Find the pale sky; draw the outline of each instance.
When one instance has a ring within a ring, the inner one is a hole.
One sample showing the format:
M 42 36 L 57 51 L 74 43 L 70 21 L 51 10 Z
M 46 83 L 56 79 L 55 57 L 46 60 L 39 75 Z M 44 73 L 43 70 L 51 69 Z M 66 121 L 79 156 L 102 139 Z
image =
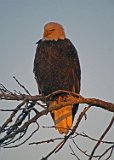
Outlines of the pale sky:
M 22 82 L 30 92 L 33 95 L 37 94 L 37 87 L 33 73 L 33 63 L 35 54 L 36 46 L 35 42 L 42 38 L 43 27 L 45 23 L 52 21 L 58 22 L 62 24 L 65 30 L 67 37 L 70 39 L 77 49 L 81 65 L 82 74 L 81 87 L 81 94 L 85 97 L 92 97 L 101 99 L 107 101 L 114 102 L 114 0 L 46 0 L 0 0 L 0 83 L 4 84 L 9 90 L 21 90 L 12 77 L 16 76 L 20 82 Z M 55 137 L 62 137 L 53 129 L 42 129 L 42 126 L 53 125 L 53 122 L 49 114 L 44 116 L 38 121 L 40 125 L 40 129 L 31 140 L 19 148 L 9 149 L 1 149 L 0 154 L 0 160 L 24 160 L 38 160 L 49 153 L 57 143 L 46 144 L 39 146 L 28 146 L 29 142 L 38 141 L 48 139 Z M 112 114 L 107 111 L 94 107 L 87 113 L 87 121 L 83 120 L 77 131 L 78 132 L 84 132 L 95 138 L 99 138 L 111 120 Z M 65 159 L 70 160 L 75 160 L 75 156 L 70 155 L 69 143 L 73 147 L 75 152 L 82 160 L 86 158 L 78 151 L 74 146 L 70 140 L 69 140 L 62 150 L 58 153 L 53 155 L 49 160 L 57 159 L 61 160 Z M 92 144 L 84 139 L 80 138 L 75 140 L 85 151 L 87 148 L 90 153 L 95 144 Z M 13 103 L 11 102 L 7 103 L 2 101 L 0 104 L 0 108 L 13 108 L 19 103 Z M 114 127 L 112 127 L 105 140 L 114 140 Z M 0 125 L 5 119 L 8 114 L 0 113 Z M 77 116 L 84 107 L 81 104 Z M 103 148 L 99 148 L 97 153 L 101 152 Z M 109 160 L 114 160 L 114 153 L 111 159 Z M 32 131 L 31 127 L 28 133 Z M 77 117 L 75 115 L 75 121 Z

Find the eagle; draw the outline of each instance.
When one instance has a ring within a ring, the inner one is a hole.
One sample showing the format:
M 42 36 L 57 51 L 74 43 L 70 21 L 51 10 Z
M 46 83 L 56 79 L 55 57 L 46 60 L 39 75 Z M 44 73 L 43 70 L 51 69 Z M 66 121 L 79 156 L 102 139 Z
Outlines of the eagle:
M 64 29 L 62 25 L 58 23 L 54 22 L 50 22 L 46 24 L 45 23 L 43 37 L 37 42 L 37 46 L 36 51 L 34 62 L 34 67 L 33 71 L 35 75 L 36 83 L 37 81 L 39 93 L 45 96 L 46 96 L 53 93 L 54 92 L 59 90 L 63 90 L 78 93 L 79 95 L 80 89 L 81 72 L 79 60 L 76 48 L 74 46 L 71 41 L 67 38 L 66 37 Z M 54 121 L 55 127 L 61 135 L 62 134 L 67 134 L 69 131 L 71 129 L 75 114 L 76 114 L 78 107 L 79 104 L 73 104 L 75 105 L 70 105 L 62 107 L 63 108 L 56 110 L 51 111 L 51 115 Z M 71 96 L 70 94 L 63 93 L 57 94 L 54 95 L 56 96 L 52 96 L 47 103 L 47 107 L 50 107 L 55 105 L 65 100 Z

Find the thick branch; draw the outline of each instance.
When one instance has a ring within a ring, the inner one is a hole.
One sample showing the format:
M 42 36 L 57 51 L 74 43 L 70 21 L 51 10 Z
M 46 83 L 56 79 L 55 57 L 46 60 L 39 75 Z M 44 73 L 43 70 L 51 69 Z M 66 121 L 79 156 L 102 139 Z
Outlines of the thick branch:
M 91 106 L 99 107 L 108 111 L 113 112 L 114 112 L 114 104 L 109 102 L 94 98 L 85 98 L 80 95 L 76 93 L 62 90 L 59 90 L 51 94 L 44 97 L 43 95 L 39 95 L 31 96 L 31 95 L 26 88 L 17 81 L 22 88 L 26 91 L 27 95 L 16 92 L 12 92 L 6 89 L 3 85 L 0 89 L 0 100 L 5 100 L 7 101 L 11 100 L 16 101 L 21 101 L 21 102 L 16 108 L 12 109 L 12 112 L 0 128 L 0 132 L 3 136 L 0 140 L 0 146 L 9 148 L 13 147 L 17 147 L 25 143 L 39 128 L 33 132 L 31 133 L 32 134 L 21 143 L 17 145 L 9 146 L 10 145 L 25 136 L 29 126 L 34 123 L 38 124 L 37 123 L 37 120 L 42 116 L 47 115 L 48 113 L 61 108 L 65 106 L 76 104 L 84 104 L 88 105 L 88 107 L 84 109 L 84 110 L 79 116 L 76 123 L 71 130 L 70 128 L 69 130 L 69 134 L 65 136 L 63 140 L 45 157 L 46 159 L 52 155 L 54 153 L 58 152 L 64 145 L 71 136 L 75 133 L 78 126 L 82 118 L 85 114 L 85 113 Z M 64 100 L 59 103 L 50 107 L 45 107 L 40 104 L 39 101 L 43 101 L 47 104 L 52 100 L 53 96 L 57 95 L 62 93 L 66 93 L 64 94 L 69 95 L 71 96 L 65 96 Z M 51 142 L 54 140 L 52 139 L 48 141 L 43 141 L 39 143 Z M 38 106 L 40 106 L 44 109 L 39 111 L 39 110 Z M 91 157 L 94 157 L 93 153 Z M 36 114 L 31 114 L 31 113 L 35 113 Z
M 64 106 L 72 104 L 83 104 L 85 103 L 91 106 L 94 106 L 99 107 L 103 109 L 107 110 L 111 112 L 114 112 L 114 103 L 107 102 L 99 99 L 93 98 L 84 98 L 81 96 L 77 98 L 76 96 L 72 96 L 71 98 L 66 101 L 68 102 L 62 102 L 53 107 L 48 110 L 51 111 L 54 109 L 52 108 L 57 109 L 58 109 Z M 27 99 L 29 101 L 36 101 L 41 100 L 45 101 L 46 100 L 48 96 L 47 97 L 41 96 L 43 95 L 38 95 L 32 96 L 23 94 L 21 95 L 14 94 L 4 93 L 0 93 L 0 99 L 11 100 L 23 101 L 23 100 Z M 70 95 L 70 92 L 69 93 Z

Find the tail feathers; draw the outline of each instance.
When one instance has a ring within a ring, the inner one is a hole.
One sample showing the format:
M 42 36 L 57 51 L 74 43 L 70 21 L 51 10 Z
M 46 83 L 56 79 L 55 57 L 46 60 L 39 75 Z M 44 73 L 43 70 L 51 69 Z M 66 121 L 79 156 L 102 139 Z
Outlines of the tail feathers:
M 67 134 L 69 130 L 72 126 L 72 120 L 73 122 L 72 115 L 72 105 L 69 105 L 62 108 L 57 110 L 55 110 L 52 112 L 55 125 L 55 127 L 59 132 L 61 134 Z M 57 101 L 51 101 L 50 103 L 50 107 L 57 104 Z

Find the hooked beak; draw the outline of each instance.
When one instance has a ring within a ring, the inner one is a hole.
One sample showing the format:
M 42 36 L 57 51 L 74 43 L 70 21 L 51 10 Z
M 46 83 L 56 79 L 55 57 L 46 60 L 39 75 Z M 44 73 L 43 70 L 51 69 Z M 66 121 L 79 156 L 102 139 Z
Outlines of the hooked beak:
M 50 31 L 49 30 L 45 30 L 43 35 L 44 39 L 46 37 L 50 34 Z

